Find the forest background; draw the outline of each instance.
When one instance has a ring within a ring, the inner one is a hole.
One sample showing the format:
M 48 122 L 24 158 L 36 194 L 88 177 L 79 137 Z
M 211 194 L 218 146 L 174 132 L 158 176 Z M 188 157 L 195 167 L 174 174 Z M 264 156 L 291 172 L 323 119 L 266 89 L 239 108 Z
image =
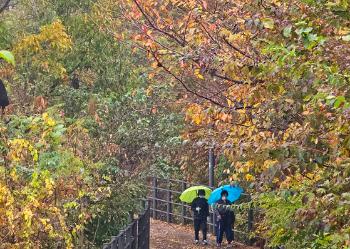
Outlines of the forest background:
M 206 182 L 207 149 L 214 146 L 217 156 L 216 178 L 218 183 L 237 182 L 253 197 L 252 204 L 264 210 L 255 231 L 273 246 L 284 244 L 287 248 L 350 248 L 350 167 L 349 163 L 350 141 L 349 125 L 350 113 L 349 93 L 350 39 L 350 3 L 346 0 L 239 1 L 151 0 L 92 1 L 88 0 L 18 0 L 9 2 L 0 14 L 0 48 L 12 51 L 16 60 L 16 66 L 0 61 L 0 77 L 4 82 L 11 101 L 0 124 L 0 248 L 74 248 L 99 247 L 128 222 L 129 213 L 139 210 L 139 199 L 145 195 L 141 180 L 148 175 L 183 178 L 196 182 Z

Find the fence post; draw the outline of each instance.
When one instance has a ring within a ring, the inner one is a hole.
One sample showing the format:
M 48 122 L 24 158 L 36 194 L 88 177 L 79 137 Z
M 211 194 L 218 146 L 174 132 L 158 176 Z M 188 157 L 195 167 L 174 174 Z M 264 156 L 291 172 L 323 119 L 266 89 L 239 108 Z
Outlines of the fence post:
M 250 207 L 248 211 L 248 232 L 249 236 L 250 234 L 253 230 L 253 218 L 254 212 L 252 207 Z M 252 245 L 252 241 L 250 237 L 248 237 L 248 245 L 250 246 Z
M 110 243 L 104 243 L 103 245 L 103 249 L 110 249 L 111 248 Z
M 132 244 L 131 248 L 133 249 L 137 249 L 137 220 L 134 220 L 132 224 Z
M 111 247 L 109 248 L 114 249 L 118 249 L 118 237 L 116 236 L 112 236 L 111 241 Z
M 128 242 L 126 243 L 128 244 L 127 248 L 129 249 L 133 249 L 134 240 L 133 233 L 133 222 L 129 225 L 128 229 L 127 238 Z
M 154 177 L 151 179 L 153 180 L 152 185 L 153 189 L 152 198 L 153 202 L 152 200 L 152 210 L 153 210 L 152 214 L 152 218 L 157 219 L 157 211 L 156 213 L 157 205 L 157 179 L 158 178 Z
M 125 236 L 124 232 L 126 231 L 122 230 L 121 231 L 121 236 L 118 237 L 118 244 L 117 249 L 124 249 L 125 243 L 124 244 L 125 240 Z
M 172 196 L 170 180 L 168 178 L 167 183 L 167 189 L 168 187 L 167 192 L 167 222 L 170 223 L 172 222 L 172 207 L 171 202 Z
M 145 238 L 146 244 L 146 248 L 144 249 L 149 249 L 150 247 L 150 211 L 149 206 L 146 210 L 145 215 L 146 216 L 144 216 L 146 220 L 145 224 L 146 224 Z
M 185 218 L 186 212 L 185 214 L 186 209 L 185 211 L 185 206 L 183 202 L 181 202 L 181 220 L 183 225 L 185 225 Z M 181 185 L 181 191 L 182 189 L 181 193 L 185 191 L 186 187 L 186 182 L 183 181 Z
M 143 224 L 142 220 L 143 215 L 141 215 L 137 221 L 137 249 L 140 249 L 142 245 L 143 242 L 141 237 L 143 230 Z

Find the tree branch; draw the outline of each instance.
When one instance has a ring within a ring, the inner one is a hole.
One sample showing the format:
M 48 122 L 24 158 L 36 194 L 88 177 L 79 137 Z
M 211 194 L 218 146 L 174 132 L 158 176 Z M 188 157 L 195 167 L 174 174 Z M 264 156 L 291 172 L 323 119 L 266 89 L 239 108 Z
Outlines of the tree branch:
M 192 15 L 192 11 L 191 11 L 188 17 L 185 27 L 183 37 L 184 42 L 186 42 L 186 35 L 190 19 Z
M 219 75 L 216 71 L 217 70 L 213 70 L 209 73 L 213 76 L 227 81 L 231 82 L 235 84 L 246 84 L 248 83 L 240 80 L 238 80 L 232 79 L 228 77 L 223 75 Z
M 177 80 L 185 89 L 187 91 L 199 97 L 209 101 L 210 102 L 214 104 L 223 108 L 229 108 L 229 107 L 224 105 L 197 92 L 191 89 L 184 83 L 182 79 L 181 79 L 176 75 L 170 71 L 167 67 L 162 64 L 153 51 L 151 51 L 152 55 L 158 64 L 158 66 L 162 68 L 169 74 Z
M 242 55 L 254 61 L 255 61 L 251 56 L 240 49 L 232 44 L 225 38 L 223 38 L 223 39 L 228 46 L 238 52 Z
M 186 45 L 185 44 L 185 42 L 181 40 L 177 37 L 172 34 L 157 27 L 151 20 L 149 16 L 145 13 L 144 9 L 142 9 L 141 5 L 136 1 L 138 0 L 133 0 L 133 1 L 136 5 L 139 10 L 145 18 L 146 20 L 152 28 L 161 33 L 162 33 L 170 38 L 174 40 L 179 44 L 182 46 Z

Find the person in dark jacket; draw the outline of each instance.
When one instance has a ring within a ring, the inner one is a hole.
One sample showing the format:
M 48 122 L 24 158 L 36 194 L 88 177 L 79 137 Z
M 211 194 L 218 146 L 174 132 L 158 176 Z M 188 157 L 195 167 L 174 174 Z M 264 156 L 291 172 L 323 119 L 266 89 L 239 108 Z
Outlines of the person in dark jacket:
M 198 190 L 198 197 L 194 199 L 191 205 L 191 209 L 193 212 L 194 221 L 195 239 L 195 243 L 198 244 L 199 242 L 199 231 L 202 230 L 203 238 L 203 243 L 204 245 L 208 244 L 207 239 L 207 218 L 209 215 L 209 206 L 207 201 L 205 198 L 205 192 L 203 189 L 199 189 L 201 190 Z
M 228 192 L 224 189 L 221 193 L 221 198 L 218 202 L 217 200 L 215 211 L 217 218 L 217 236 L 216 238 L 217 242 L 217 246 L 220 247 L 223 240 L 223 238 L 224 232 L 229 245 L 230 244 L 231 244 L 234 238 L 232 227 L 235 217 L 233 212 L 230 208 L 231 202 L 227 199 L 228 195 Z
M 1 79 L 0 80 L 0 99 L 1 115 L 3 115 L 4 114 L 6 106 L 10 105 L 9 104 L 9 101 L 6 89 Z

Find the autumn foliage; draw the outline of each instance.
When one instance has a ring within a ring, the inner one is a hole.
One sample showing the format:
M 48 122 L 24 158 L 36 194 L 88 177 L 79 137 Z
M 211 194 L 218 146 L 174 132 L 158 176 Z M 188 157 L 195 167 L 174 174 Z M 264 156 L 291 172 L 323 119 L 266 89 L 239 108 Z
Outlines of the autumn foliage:
M 123 1 L 113 4 L 109 1 L 100 0 L 98 14 L 103 14 L 104 25 L 100 27 L 109 32 L 119 33 L 118 39 L 132 39 L 135 48 L 145 52 L 154 70 L 148 77 L 163 80 L 164 76 L 183 91 L 183 100 L 187 105 L 186 115 L 188 130 L 183 134 L 184 138 L 209 146 L 215 146 L 217 152 L 222 154 L 231 162 L 224 167 L 230 181 L 238 181 L 254 194 L 257 205 L 266 208 L 265 218 L 259 228 L 271 245 L 284 245 L 288 248 L 346 248 L 350 247 L 349 198 L 349 98 L 348 94 L 350 54 L 349 3 L 345 1 L 193 1 L 177 1 L 137 0 Z M 114 16 L 114 10 L 121 10 L 122 15 Z M 120 22 L 121 18 L 127 22 Z
M 5 21 L 0 21 L 0 47 L 13 51 L 17 62 L 16 66 L 0 63 L 0 74 L 9 93 L 11 104 L 0 124 L 0 246 L 34 248 L 99 246 L 127 221 L 129 212 L 137 209 L 136 199 L 143 195 L 139 175 L 155 174 L 201 181 L 206 180 L 207 148 L 213 147 L 217 155 L 216 175 L 220 182 L 237 182 L 252 196 L 251 204 L 260 212 L 252 236 L 260 235 L 271 246 L 284 246 L 288 248 L 337 249 L 350 247 L 350 131 L 350 87 L 350 3 L 344 0 L 252 0 L 119 0 L 77 1 L 73 0 L 37 1 L 21 0 L 15 7 L 2 13 Z

